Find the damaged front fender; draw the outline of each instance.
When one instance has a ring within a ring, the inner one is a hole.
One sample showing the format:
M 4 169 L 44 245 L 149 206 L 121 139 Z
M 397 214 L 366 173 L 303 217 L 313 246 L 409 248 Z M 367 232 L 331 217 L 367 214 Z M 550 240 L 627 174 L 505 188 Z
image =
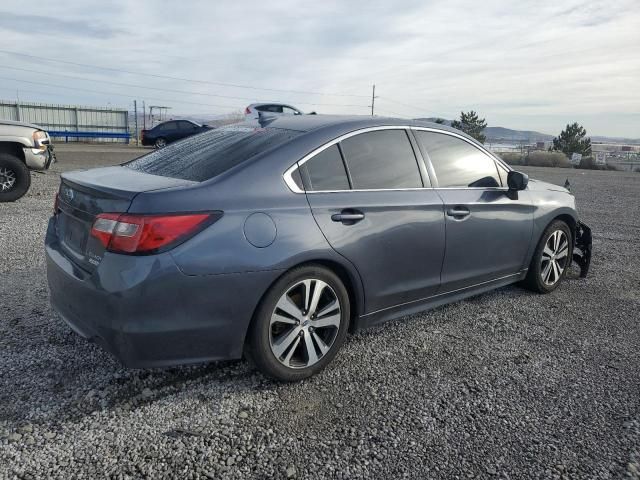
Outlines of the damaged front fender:
M 575 240 L 575 244 L 573 252 L 573 260 L 580 268 L 580 277 L 585 278 L 587 275 L 590 267 L 592 252 L 592 233 L 590 228 L 582 222 L 578 222 L 576 229 Z

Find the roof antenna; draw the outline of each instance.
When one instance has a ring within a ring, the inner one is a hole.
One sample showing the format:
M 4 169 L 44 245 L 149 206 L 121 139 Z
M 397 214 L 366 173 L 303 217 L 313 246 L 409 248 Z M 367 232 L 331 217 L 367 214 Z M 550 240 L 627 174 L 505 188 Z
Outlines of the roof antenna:
M 571 192 L 571 186 L 568 178 L 567 178 L 564 184 L 564 188 L 565 188 Z

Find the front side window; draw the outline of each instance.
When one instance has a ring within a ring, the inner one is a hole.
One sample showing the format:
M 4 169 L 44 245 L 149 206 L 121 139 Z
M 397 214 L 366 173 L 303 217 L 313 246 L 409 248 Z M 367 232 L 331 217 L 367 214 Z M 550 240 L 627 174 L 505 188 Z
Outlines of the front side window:
M 423 131 L 416 131 L 416 136 L 421 147 L 428 154 L 435 171 L 439 187 L 447 188 L 456 187 L 500 187 L 501 183 L 496 166 L 495 161 L 489 156 L 476 147 L 465 141 L 456 137 L 442 133 Z
M 405 131 L 401 129 L 375 131 L 359 134 L 341 141 L 341 147 L 352 182 L 353 189 L 382 189 L 419 188 L 423 186 L 415 154 Z
M 333 145 L 314 156 L 301 167 L 303 177 L 308 191 L 345 190 L 349 190 L 350 186 L 341 155 L 337 145 Z
M 282 113 L 284 108 L 280 105 L 261 105 L 263 106 L 256 107 L 256 110 L 263 112 L 278 113 Z

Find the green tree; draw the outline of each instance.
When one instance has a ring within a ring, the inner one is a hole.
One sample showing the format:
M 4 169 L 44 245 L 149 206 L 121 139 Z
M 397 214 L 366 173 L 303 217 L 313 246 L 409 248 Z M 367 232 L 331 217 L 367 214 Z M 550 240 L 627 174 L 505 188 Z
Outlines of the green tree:
M 464 132 L 484 144 L 486 137 L 482 132 L 486 129 L 487 124 L 484 118 L 479 118 L 476 112 L 473 110 L 467 113 L 461 112 L 460 120 L 456 120 L 452 122 L 451 126 Z
M 438 118 L 440 117 L 436 118 L 434 122 L 437 124 L 445 124 L 446 120 L 442 118 Z
M 557 151 L 561 151 L 566 154 L 579 153 L 583 155 L 591 155 L 591 141 L 587 134 L 586 129 L 576 122 L 572 124 L 567 124 L 566 128 L 556 137 L 553 140 L 553 150 Z

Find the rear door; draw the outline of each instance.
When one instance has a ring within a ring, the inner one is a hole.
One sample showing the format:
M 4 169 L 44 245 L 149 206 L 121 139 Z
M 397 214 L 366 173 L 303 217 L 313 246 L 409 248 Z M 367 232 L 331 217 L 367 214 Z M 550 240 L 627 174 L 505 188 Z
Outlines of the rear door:
M 490 155 L 462 137 L 443 132 L 413 130 L 436 183 L 438 192 L 444 202 L 446 233 L 446 252 L 443 265 L 441 293 L 447 292 L 516 274 L 522 270 L 531 239 L 533 224 L 533 209 L 528 191 L 518 192 L 518 198 L 513 199 L 506 195 L 508 189 L 503 185 L 496 161 Z
M 332 144 L 310 158 L 301 160 L 301 172 L 314 218 L 332 247 L 355 265 L 360 274 L 365 291 L 365 314 L 431 296 L 438 290 L 445 243 L 442 201 L 430 186 L 428 177 L 414 151 L 415 146 L 403 128 L 387 128 L 359 133 Z

